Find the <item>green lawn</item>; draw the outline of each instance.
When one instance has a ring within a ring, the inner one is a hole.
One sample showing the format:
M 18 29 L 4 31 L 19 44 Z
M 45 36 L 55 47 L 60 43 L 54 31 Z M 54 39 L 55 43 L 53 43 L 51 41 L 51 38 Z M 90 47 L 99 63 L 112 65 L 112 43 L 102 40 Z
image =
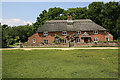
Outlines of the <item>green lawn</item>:
M 2 74 L 3 78 L 117 78 L 118 76 L 118 51 L 117 49 L 115 50 L 71 50 L 67 51 L 57 50 L 32 50 L 28 51 L 22 50 L 6 50 L 2 51 L 2 67 L 3 65 Z

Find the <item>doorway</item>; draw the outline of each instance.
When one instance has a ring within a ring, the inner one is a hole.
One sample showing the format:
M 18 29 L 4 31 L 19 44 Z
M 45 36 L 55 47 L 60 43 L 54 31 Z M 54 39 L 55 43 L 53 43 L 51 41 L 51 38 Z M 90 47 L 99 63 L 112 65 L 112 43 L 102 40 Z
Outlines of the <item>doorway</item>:
M 84 42 L 88 42 L 88 38 L 84 38 Z

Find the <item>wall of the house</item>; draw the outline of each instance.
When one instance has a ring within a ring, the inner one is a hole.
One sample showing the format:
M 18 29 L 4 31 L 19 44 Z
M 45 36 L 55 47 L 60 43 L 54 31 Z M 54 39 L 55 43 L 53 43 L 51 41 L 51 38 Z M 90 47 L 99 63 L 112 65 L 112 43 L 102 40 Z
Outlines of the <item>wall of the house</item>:
M 29 43 L 33 43 L 33 38 L 35 38 L 36 42 L 34 43 L 40 43 L 45 41 L 43 40 L 48 40 L 48 43 L 53 43 L 53 42 L 55 38 L 54 39 L 55 34 L 60 35 L 63 39 L 64 37 L 65 39 L 66 35 L 62 35 L 62 32 L 48 32 L 48 36 L 44 36 L 43 33 L 38 33 L 34 34 L 30 37 L 28 39 Z M 107 38 L 108 36 L 105 35 L 107 34 L 103 31 L 98 31 L 98 34 L 94 35 L 93 32 L 94 31 L 87 31 L 87 33 L 91 36 L 91 40 L 88 40 L 94 42 L 94 38 L 97 37 L 98 37 L 98 40 L 101 41 L 106 41 L 106 36 Z M 82 34 L 86 31 L 83 32 L 83 30 L 79 36 L 80 40 L 81 39 L 81 43 L 84 42 L 84 39 L 82 39 L 81 38 Z M 76 32 L 67 32 L 67 36 L 69 33 L 69 35 L 76 34 Z M 109 35 L 109 40 L 109 41 L 113 41 L 113 39 L 112 35 Z

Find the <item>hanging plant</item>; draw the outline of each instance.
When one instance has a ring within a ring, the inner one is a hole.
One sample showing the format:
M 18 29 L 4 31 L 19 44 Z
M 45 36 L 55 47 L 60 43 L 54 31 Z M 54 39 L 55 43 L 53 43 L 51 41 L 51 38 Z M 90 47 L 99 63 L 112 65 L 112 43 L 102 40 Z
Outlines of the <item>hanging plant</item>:
M 63 38 L 60 38 L 62 37 L 58 35 L 56 33 L 54 37 L 60 39 L 58 40 L 63 40 Z
M 68 35 L 66 36 L 67 40 L 75 40 L 77 36 L 74 34 L 72 35 Z

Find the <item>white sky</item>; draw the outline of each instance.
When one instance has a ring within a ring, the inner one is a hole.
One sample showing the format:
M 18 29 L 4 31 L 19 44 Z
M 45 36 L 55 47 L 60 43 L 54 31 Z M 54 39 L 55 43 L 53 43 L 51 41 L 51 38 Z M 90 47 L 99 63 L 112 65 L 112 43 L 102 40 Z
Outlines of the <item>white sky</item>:
M 106 2 L 113 1 L 117 2 L 120 1 L 120 0 L 0 0 L 3 2 L 92 2 L 97 1 L 97 2 L 101 1 Z

